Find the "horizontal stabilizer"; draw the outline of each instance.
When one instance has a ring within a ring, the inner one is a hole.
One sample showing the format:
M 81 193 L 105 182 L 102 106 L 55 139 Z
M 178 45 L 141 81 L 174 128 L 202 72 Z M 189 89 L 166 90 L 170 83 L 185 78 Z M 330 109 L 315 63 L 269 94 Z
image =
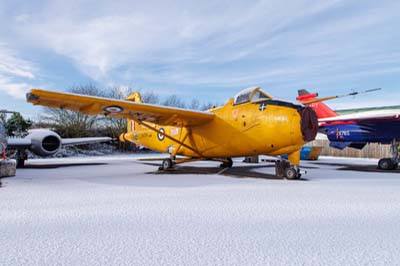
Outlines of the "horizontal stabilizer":
M 298 96 L 306 96 L 312 94 L 305 89 L 301 89 L 299 90 L 298 91 Z M 317 94 L 316 96 L 318 96 Z

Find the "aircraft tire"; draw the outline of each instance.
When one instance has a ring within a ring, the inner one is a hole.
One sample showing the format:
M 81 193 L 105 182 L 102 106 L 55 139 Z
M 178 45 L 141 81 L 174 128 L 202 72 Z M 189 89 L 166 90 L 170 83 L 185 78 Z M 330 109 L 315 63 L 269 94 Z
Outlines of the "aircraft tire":
M 379 160 L 378 164 L 378 168 L 384 170 L 388 170 L 395 169 L 395 165 L 390 158 L 383 158 Z
M 164 170 L 172 168 L 173 163 L 171 159 L 164 159 L 162 162 L 162 164 L 160 168 L 160 170 Z
M 286 179 L 291 180 L 296 180 L 300 178 L 301 176 L 301 175 L 297 169 L 293 167 L 289 167 L 284 170 L 284 177 L 285 175 Z

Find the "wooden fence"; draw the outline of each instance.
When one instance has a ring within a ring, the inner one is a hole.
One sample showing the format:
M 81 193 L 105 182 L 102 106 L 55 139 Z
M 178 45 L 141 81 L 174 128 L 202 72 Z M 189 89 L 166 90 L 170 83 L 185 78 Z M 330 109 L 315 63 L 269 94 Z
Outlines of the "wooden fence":
M 309 143 L 305 146 L 321 146 L 322 150 L 320 155 L 325 156 L 345 157 L 368 158 L 378 158 L 391 157 L 390 152 L 390 145 L 384 144 L 380 144 L 374 143 L 368 144 L 361 150 L 356 149 L 352 148 L 346 148 L 342 150 L 336 149 L 329 146 L 329 140 L 316 140 Z

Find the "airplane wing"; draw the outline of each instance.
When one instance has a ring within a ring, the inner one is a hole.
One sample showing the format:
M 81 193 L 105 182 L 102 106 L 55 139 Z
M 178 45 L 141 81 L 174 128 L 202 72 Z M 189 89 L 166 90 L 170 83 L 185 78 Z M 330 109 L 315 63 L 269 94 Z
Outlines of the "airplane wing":
M 319 122 L 329 122 L 327 123 L 334 122 L 342 122 L 351 121 L 364 122 L 380 120 L 400 120 L 400 110 L 395 110 L 391 109 L 393 110 L 380 110 L 363 112 L 359 113 L 355 113 L 346 115 L 342 115 L 333 117 L 318 119 Z
M 77 145 L 86 144 L 96 143 L 103 142 L 107 142 L 111 141 L 111 138 L 109 137 L 89 137 L 85 138 L 62 138 L 61 141 L 63 146 Z
M 12 149 L 28 149 L 30 148 L 32 144 L 31 139 L 11 137 L 12 138 L 7 138 L 7 148 Z
M 88 137 L 86 138 L 62 138 L 61 140 L 61 144 L 65 146 L 76 145 L 87 144 L 103 142 L 107 142 L 111 141 L 111 137 Z M 29 138 L 7 138 L 7 147 L 11 149 L 21 148 L 29 149 L 32 144 L 32 140 Z
M 77 94 L 63 93 L 32 89 L 26 96 L 28 101 L 35 105 L 41 105 L 56 108 L 60 108 L 77 111 L 90 115 L 101 114 L 116 117 L 126 118 L 141 121 L 155 123 L 160 125 L 183 126 L 195 126 L 209 122 L 214 119 L 214 113 L 203 111 L 198 111 L 141 103 L 129 101 L 82 95 Z

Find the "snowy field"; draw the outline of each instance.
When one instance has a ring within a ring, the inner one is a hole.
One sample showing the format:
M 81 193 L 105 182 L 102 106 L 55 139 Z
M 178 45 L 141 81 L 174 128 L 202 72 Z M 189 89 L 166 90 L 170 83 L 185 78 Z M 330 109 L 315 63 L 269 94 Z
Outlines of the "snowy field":
M 201 162 L 178 166 L 176 170 L 166 173 L 157 173 L 158 161 L 138 161 L 134 156 L 104 157 L 38 160 L 29 160 L 26 169 L 18 169 L 16 177 L 2 179 L 0 194 L 0 265 L 237 265 L 400 265 L 400 170 L 385 173 L 376 170 L 376 160 L 359 160 L 324 158 L 316 162 L 302 162 L 307 174 L 302 181 L 290 181 L 272 178 L 273 165 L 267 163 L 251 165 L 235 161 L 236 167 L 218 176 L 218 163 Z

